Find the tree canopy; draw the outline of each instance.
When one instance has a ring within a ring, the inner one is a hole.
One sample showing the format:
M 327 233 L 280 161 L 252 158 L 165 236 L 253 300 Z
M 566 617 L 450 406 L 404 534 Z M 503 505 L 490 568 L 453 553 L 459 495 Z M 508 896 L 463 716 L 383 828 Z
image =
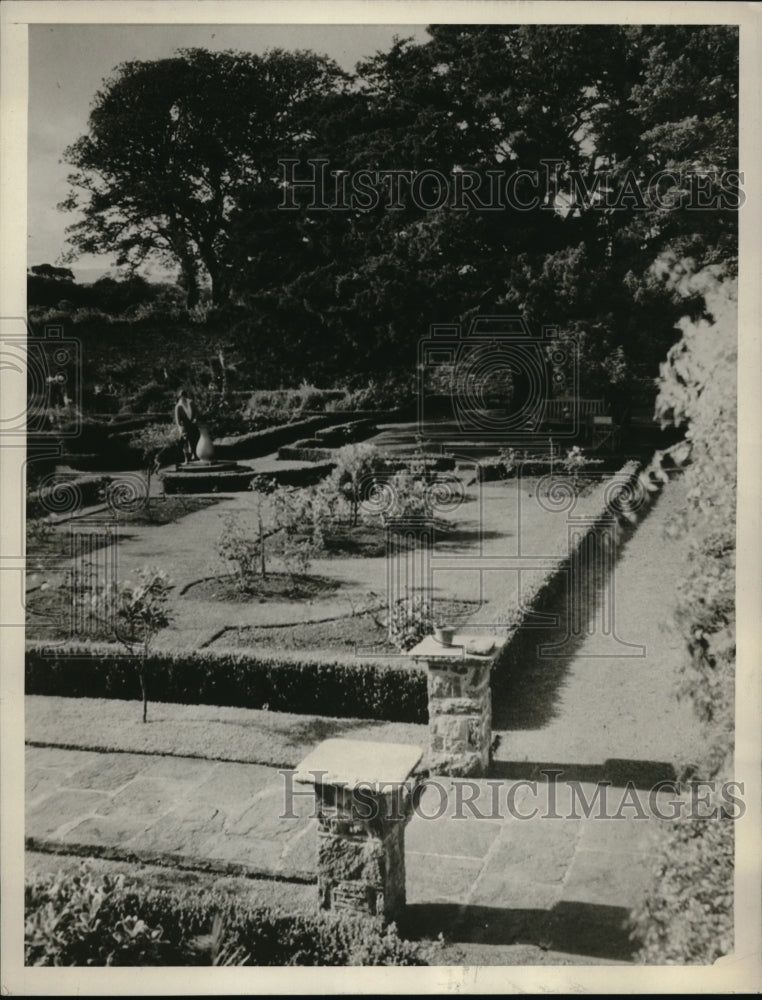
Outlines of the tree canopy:
M 737 172 L 738 34 L 729 26 L 642 26 L 432 25 L 425 43 L 398 38 L 389 49 L 359 64 L 352 78 L 323 56 L 275 51 L 264 56 L 186 50 L 171 59 L 122 65 L 96 97 L 88 132 L 67 153 L 77 169 L 68 206 L 84 213 L 70 233 L 75 251 L 116 251 L 118 263 L 133 265 L 155 252 L 178 264 L 192 306 L 204 278 L 211 284 L 213 302 L 238 306 L 237 346 L 276 366 L 288 357 L 296 376 L 331 378 L 348 367 L 367 373 L 414 366 L 417 341 L 437 322 L 465 322 L 479 313 L 518 313 L 534 325 L 553 324 L 580 343 L 585 362 L 583 392 L 625 394 L 643 377 L 656 377 L 658 362 L 678 336 L 674 323 L 685 307 L 653 267 L 668 252 L 702 266 L 721 261 L 733 269 L 737 248 L 737 210 L 743 197 Z M 350 205 L 327 211 L 337 192 L 335 171 L 355 175 L 364 169 L 377 189 L 393 182 L 372 177 L 377 171 L 437 171 L 450 180 L 465 173 L 511 178 L 513 198 L 493 212 L 471 203 L 427 208 L 437 181 L 431 174 L 416 194 L 400 179 L 396 207 Z M 317 195 L 294 183 L 319 159 L 327 161 Z

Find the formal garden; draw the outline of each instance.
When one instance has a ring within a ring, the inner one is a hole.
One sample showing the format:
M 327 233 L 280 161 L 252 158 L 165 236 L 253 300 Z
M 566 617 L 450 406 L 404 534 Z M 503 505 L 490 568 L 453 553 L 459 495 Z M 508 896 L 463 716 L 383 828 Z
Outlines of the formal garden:
M 692 782 L 732 780 L 733 727 L 736 295 L 732 213 L 613 212 L 604 234 L 589 203 L 574 217 L 506 210 L 515 226 L 510 247 L 485 213 L 423 212 L 412 203 L 399 213 L 279 213 L 270 161 L 261 190 L 231 185 L 217 239 L 190 230 L 171 249 L 179 280 L 159 284 L 136 275 L 79 283 L 68 269 L 41 265 L 29 271 L 29 322 L 44 344 L 52 327 L 77 346 L 65 378 L 30 385 L 30 405 L 45 415 L 30 445 L 26 487 L 26 962 L 30 965 L 462 965 L 707 964 L 733 951 L 733 814 L 717 791 L 715 817 L 664 818 L 660 805 L 692 802 Z M 188 50 L 168 65 L 140 64 L 182 94 L 206 79 L 220 155 L 237 151 L 229 80 L 246 96 L 264 69 L 288 67 L 304 84 L 286 103 L 290 128 L 270 138 L 276 149 L 315 155 L 326 141 L 361 165 L 361 150 L 404 150 L 424 164 L 422 130 L 436 101 L 428 79 L 438 66 L 447 101 L 479 125 L 480 140 L 433 115 L 434 161 L 497 162 L 482 144 L 511 136 L 517 165 L 560 142 L 524 113 L 523 132 L 497 120 L 499 82 L 480 77 L 461 46 L 509 62 L 525 99 L 545 88 L 566 134 L 575 110 L 615 163 L 628 130 L 647 137 L 657 163 L 674 155 L 664 89 L 673 86 L 685 129 L 672 137 L 687 162 L 697 156 L 692 94 L 718 46 L 732 63 L 733 42 L 721 28 L 600 30 L 605 79 L 575 61 L 575 46 L 562 30 L 432 28 L 426 44 L 400 43 L 357 68 L 366 84 L 356 93 L 328 58 L 280 51 L 259 57 Z M 119 103 L 133 84 L 119 73 L 101 95 L 90 137 L 66 152 L 79 175 L 82 220 L 71 238 L 79 252 L 115 249 L 127 263 L 150 249 L 131 233 L 138 217 L 164 219 L 162 205 L 137 204 L 117 188 L 118 163 L 98 160 L 121 133 Z M 356 816 L 356 788 L 379 779 L 402 786 L 403 819 Z M 428 368 L 422 359 L 437 316 L 459 327 L 453 361 Z M 573 809 L 605 788 L 649 802 L 602 820 Z M 540 361 L 542 391 L 520 365 L 504 364 L 517 330 Z M 571 803 L 569 822 L 523 821 L 531 786 L 545 810 Z M 709 87 L 707 117 L 722 116 L 734 87 L 725 68 Z M 543 80 L 527 67 L 546 58 L 548 38 L 558 48 L 563 81 Z M 108 231 L 96 219 L 110 196 L 126 215 L 125 225 Z M 484 341 L 474 316 L 514 317 Z M 577 140 L 561 181 L 571 186 L 585 158 Z M 480 817 L 476 808 L 499 785 L 503 812 Z M 690 71 L 674 82 L 669 55 L 685 51 Z M 624 54 L 641 76 L 610 83 Z M 387 125 L 388 102 L 407 109 L 398 127 Z M 594 88 L 605 96 L 611 121 L 589 102 Z M 535 348 L 535 333 L 553 322 L 553 339 Z M 295 781 L 302 797 L 284 808 L 284 789 Z M 537 397 L 543 402 L 528 424 L 515 423 Z M 109 197 L 94 188 L 93 177 L 110 177 Z M 323 783 L 303 777 L 326 760 Z M 203 151 L 188 145 L 189 177 Z M 361 131 L 341 134 L 346 115 Z

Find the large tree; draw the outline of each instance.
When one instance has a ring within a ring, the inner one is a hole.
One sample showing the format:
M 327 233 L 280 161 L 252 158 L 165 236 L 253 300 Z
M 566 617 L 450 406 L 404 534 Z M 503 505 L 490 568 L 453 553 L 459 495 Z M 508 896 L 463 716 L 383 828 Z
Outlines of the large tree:
M 250 304 L 264 310 L 264 323 L 305 344 L 311 361 L 352 360 L 368 370 L 414 363 L 416 342 L 433 322 L 465 320 L 478 313 L 519 313 L 536 324 L 553 323 L 581 342 L 586 393 L 626 399 L 630 387 L 656 375 L 658 363 L 677 336 L 674 323 L 685 307 L 653 274 L 652 266 L 667 250 L 694 257 L 697 265 L 734 256 L 736 212 L 719 202 L 708 211 L 669 207 L 670 200 L 684 196 L 690 173 L 699 177 L 703 198 L 718 194 L 717 176 L 737 166 L 737 32 L 732 27 L 447 25 L 430 27 L 430 40 L 422 45 L 403 40 L 359 66 L 352 127 L 335 127 L 332 145 L 322 150 L 334 169 L 471 171 L 524 177 L 522 197 L 540 194 L 537 204 L 527 211 L 508 205 L 496 212 L 442 208 L 426 212 L 404 193 L 400 210 L 316 212 L 307 203 L 312 194 L 294 191 L 301 213 L 292 213 L 290 243 L 276 274 L 253 273 L 251 240 L 259 241 L 259 258 L 266 260 L 278 237 L 249 222 L 244 205 L 237 221 L 247 255 L 233 268 Z M 661 205 L 639 200 L 657 170 L 675 174 L 660 186 Z M 287 221 L 273 214 L 274 227 L 283 235 Z
M 226 300 L 229 289 L 226 255 L 230 215 L 243 194 L 278 179 L 277 157 L 300 146 L 310 135 L 319 116 L 321 103 L 344 91 L 349 80 L 331 60 L 311 53 L 274 50 L 262 55 L 181 49 L 174 58 L 122 64 L 95 97 L 88 132 L 66 150 L 65 157 L 77 170 L 70 176 L 71 192 L 61 208 L 79 211 L 83 217 L 68 229 L 73 257 L 82 253 L 115 253 L 117 265 L 133 267 L 153 256 L 179 267 L 190 307 L 198 301 L 200 283 L 207 278 L 215 304 Z

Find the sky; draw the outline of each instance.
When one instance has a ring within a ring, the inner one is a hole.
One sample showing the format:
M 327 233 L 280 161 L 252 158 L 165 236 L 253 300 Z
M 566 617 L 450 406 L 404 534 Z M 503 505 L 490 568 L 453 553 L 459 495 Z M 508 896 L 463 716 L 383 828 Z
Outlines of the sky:
M 57 263 L 66 246 L 65 228 L 77 219 L 74 214 L 61 212 L 55 207 L 65 199 L 69 189 L 66 178 L 71 168 L 61 161 L 64 149 L 87 131 L 87 119 L 97 90 L 118 64 L 131 60 L 148 60 L 169 57 L 180 47 L 202 47 L 212 50 L 232 49 L 260 53 L 269 48 L 310 49 L 332 57 L 342 68 L 352 71 L 359 60 L 389 48 L 395 35 L 424 41 L 427 37 L 424 26 L 348 25 L 50 25 L 38 24 L 29 26 L 28 217 L 27 264 Z M 79 280 L 91 281 L 110 270 L 111 257 L 88 255 L 69 265 Z

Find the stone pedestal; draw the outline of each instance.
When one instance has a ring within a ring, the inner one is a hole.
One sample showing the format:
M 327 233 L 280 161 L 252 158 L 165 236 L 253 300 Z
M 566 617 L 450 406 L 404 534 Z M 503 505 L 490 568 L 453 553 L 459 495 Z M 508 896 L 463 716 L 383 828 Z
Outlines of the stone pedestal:
M 397 920 L 405 904 L 405 868 L 404 829 L 412 814 L 413 772 L 422 756 L 420 747 L 337 739 L 323 741 L 299 766 L 295 778 L 297 782 L 314 785 L 318 820 L 318 900 L 320 908 L 333 911 L 347 911 L 383 921 Z
M 465 638 L 460 646 L 457 632 L 450 647 L 446 647 L 436 641 L 433 636 L 428 637 L 411 650 L 410 655 L 426 662 L 428 677 L 429 753 L 427 764 L 433 773 L 454 776 L 484 776 L 489 766 L 492 740 L 491 719 L 491 688 L 490 681 L 492 656 L 467 653 L 469 640 Z

